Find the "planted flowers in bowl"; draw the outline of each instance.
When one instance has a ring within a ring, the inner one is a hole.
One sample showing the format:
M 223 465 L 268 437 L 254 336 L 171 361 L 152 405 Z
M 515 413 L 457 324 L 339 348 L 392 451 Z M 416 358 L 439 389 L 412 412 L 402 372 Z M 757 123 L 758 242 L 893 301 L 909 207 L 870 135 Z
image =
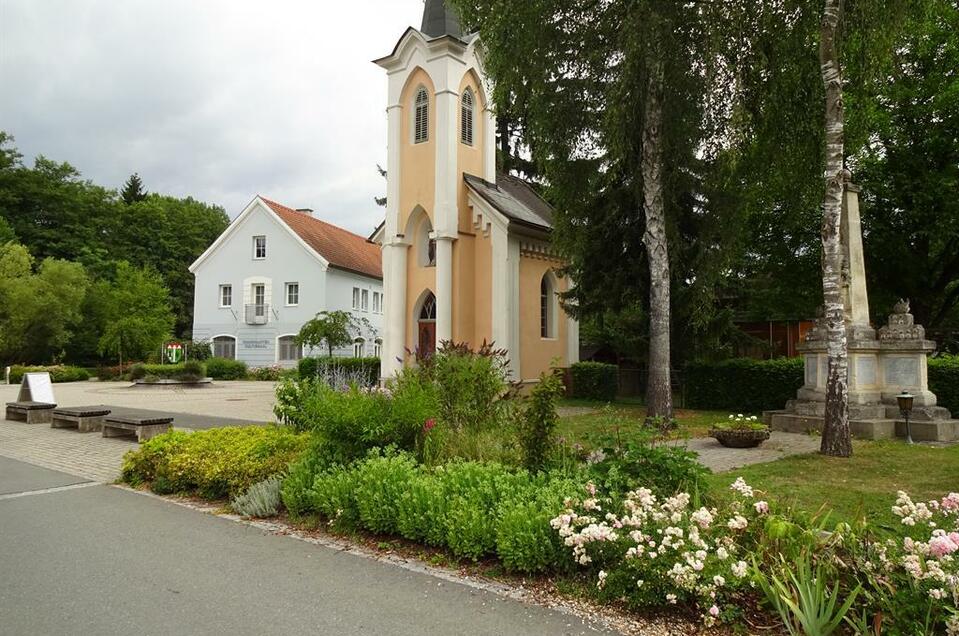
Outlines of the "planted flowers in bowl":
M 759 421 L 755 416 L 747 417 L 742 414 L 730 415 L 727 421 L 715 424 L 711 430 L 710 435 L 722 445 L 731 448 L 750 448 L 758 446 L 770 437 L 769 427 Z

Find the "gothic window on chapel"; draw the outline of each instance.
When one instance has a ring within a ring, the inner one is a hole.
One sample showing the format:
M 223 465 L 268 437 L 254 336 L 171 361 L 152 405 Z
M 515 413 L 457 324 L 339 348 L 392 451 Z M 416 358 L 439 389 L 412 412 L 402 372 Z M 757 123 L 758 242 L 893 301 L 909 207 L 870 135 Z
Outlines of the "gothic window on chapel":
M 471 89 L 467 88 L 463 94 L 461 101 L 461 139 L 462 143 L 472 146 L 474 142 L 474 95 Z
M 429 138 L 428 134 L 429 130 L 429 97 L 425 88 L 420 87 L 416 95 L 414 111 L 414 143 L 421 143 L 427 142 Z

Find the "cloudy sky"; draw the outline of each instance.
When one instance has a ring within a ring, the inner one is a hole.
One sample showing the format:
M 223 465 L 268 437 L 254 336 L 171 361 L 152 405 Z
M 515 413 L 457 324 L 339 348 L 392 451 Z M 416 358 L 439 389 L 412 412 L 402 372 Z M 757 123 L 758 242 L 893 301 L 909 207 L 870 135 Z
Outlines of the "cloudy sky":
M 293 207 L 313 207 L 319 216 L 365 235 L 383 214 L 372 199 L 385 193 L 385 182 L 375 170 L 386 161 L 386 76 L 371 60 L 388 54 L 407 26 L 420 26 L 424 0 L 273 0 L 269 2 L 246 0 L 0 0 L 0 129 L 10 133 L 27 161 L 39 154 L 75 165 L 88 180 L 119 188 L 132 171 L 140 174 L 149 190 L 218 203 L 234 217 L 258 192 Z

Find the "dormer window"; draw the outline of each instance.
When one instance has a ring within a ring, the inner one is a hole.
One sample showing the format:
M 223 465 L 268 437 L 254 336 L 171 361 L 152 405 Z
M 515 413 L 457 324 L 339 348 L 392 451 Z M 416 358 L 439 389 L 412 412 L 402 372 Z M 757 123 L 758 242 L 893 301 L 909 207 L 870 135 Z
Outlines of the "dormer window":
M 266 258 L 266 236 L 254 236 L 253 243 L 254 259 L 261 260 Z
M 429 96 L 425 87 L 420 87 L 416 94 L 414 108 L 414 143 L 426 143 L 429 139 Z
M 467 88 L 463 94 L 461 101 L 461 139 L 462 143 L 472 146 L 474 142 L 474 95 L 471 88 Z

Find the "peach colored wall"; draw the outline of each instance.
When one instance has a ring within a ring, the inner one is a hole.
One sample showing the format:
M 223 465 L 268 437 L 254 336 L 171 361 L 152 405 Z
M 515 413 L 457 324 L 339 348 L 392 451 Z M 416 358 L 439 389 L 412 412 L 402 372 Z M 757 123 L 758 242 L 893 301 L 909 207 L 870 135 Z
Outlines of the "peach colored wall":
M 475 263 L 474 236 L 460 232 L 453 246 L 453 291 L 452 336 L 455 342 L 469 342 L 475 345 L 473 341 L 476 309 L 474 303 L 475 279 L 478 271 Z
M 411 74 L 402 94 L 402 103 L 403 108 L 402 121 L 401 174 L 399 215 L 397 229 L 400 233 L 404 232 L 410 215 L 417 205 L 423 206 L 432 221 L 435 196 L 435 168 L 436 146 L 435 140 L 436 106 L 434 85 L 429 76 L 423 69 L 418 68 Z M 413 144 L 413 118 L 415 114 L 414 103 L 416 92 L 421 85 L 426 88 L 430 96 L 429 107 L 429 141 L 418 144 Z
M 473 341 L 477 347 L 485 341 L 489 342 L 493 340 L 492 329 L 492 240 L 479 232 L 474 240 L 475 264 L 474 315 L 474 330 Z
M 566 366 L 567 352 L 566 340 L 567 334 L 567 318 L 561 307 L 556 307 L 556 338 L 545 339 L 541 337 L 540 320 L 540 286 L 543 275 L 549 270 L 560 266 L 558 262 L 528 257 L 522 254 L 519 267 L 520 335 L 521 374 L 523 380 L 535 380 L 549 367 L 554 358 L 560 358 L 560 366 Z M 556 292 L 567 291 L 567 280 L 556 277 Z

